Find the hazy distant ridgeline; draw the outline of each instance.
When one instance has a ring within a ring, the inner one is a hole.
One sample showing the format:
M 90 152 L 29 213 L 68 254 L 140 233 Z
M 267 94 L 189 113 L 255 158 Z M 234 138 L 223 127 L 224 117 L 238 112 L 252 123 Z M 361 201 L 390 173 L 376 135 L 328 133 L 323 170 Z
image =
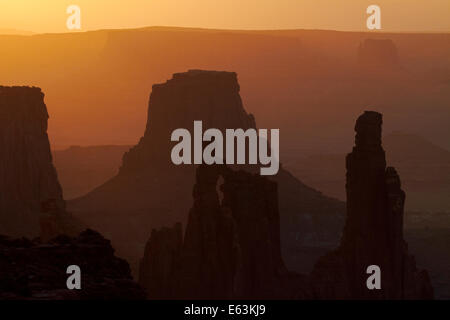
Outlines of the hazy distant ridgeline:
M 410 211 L 439 212 L 450 212 L 450 157 L 450 151 L 439 147 L 416 135 L 395 132 L 384 137 L 383 144 L 387 154 L 387 160 L 389 164 L 394 166 L 402 176 L 402 185 L 406 193 L 406 209 Z M 294 153 L 286 153 L 284 165 L 289 170 L 298 178 L 307 184 L 331 196 L 345 201 L 345 154 L 320 154 L 308 156 L 304 156 Z
M 5 28 L 0 28 L 0 35 L 30 35 L 34 34 L 33 32 L 29 31 L 13 29 Z
M 396 167 L 403 177 L 402 184 L 407 193 L 406 206 L 407 210 L 444 211 L 450 211 L 450 203 L 448 196 L 450 189 L 450 151 L 438 147 L 418 136 L 400 133 L 394 133 L 385 136 L 383 145 L 387 151 L 388 162 Z M 92 146 L 88 147 L 71 147 L 67 149 L 53 151 L 54 161 L 63 190 L 65 199 L 71 199 L 85 194 L 114 176 L 118 172 L 124 152 L 128 151 L 131 146 Z M 345 154 L 319 154 L 306 156 L 288 152 L 283 155 L 283 166 L 308 185 L 338 199 L 345 200 Z
M 152 84 L 166 81 L 172 73 L 194 68 L 237 71 L 244 103 L 249 111 L 255 114 L 260 127 L 280 128 L 281 149 L 308 150 L 312 152 L 347 152 L 344 148 L 352 142 L 352 120 L 368 106 L 385 114 L 385 133 L 395 129 L 419 134 L 437 144 L 449 147 L 450 121 L 450 34 L 390 34 L 301 30 L 279 31 L 228 31 L 174 28 L 145 28 L 132 30 L 108 30 L 69 34 L 47 34 L 28 36 L 0 35 L 0 83 L 38 85 L 46 92 L 45 100 L 51 115 L 49 129 L 51 142 L 55 145 L 134 144 L 144 129 L 148 96 Z M 367 38 L 392 39 L 398 51 L 400 71 L 387 68 L 372 72 L 363 69 L 358 63 L 358 46 Z
M 131 146 L 112 145 L 110 146 L 86 146 L 88 147 L 75 146 L 62 150 L 52 150 L 53 161 L 57 170 L 59 180 L 63 188 L 64 199 L 69 200 L 84 195 L 93 189 L 99 186 L 117 174 L 121 163 L 123 154 L 130 149 Z

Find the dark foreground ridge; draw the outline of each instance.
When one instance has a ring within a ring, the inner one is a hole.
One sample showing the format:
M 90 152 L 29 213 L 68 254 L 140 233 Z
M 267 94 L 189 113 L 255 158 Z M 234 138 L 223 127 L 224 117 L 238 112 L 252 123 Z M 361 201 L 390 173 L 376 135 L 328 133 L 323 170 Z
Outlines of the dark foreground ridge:
M 408 254 L 407 245 L 403 238 L 403 214 L 405 195 L 401 188 L 399 178 L 394 168 L 386 167 L 385 154 L 381 144 L 382 115 L 375 112 L 366 112 L 357 120 L 355 146 L 347 158 L 347 219 L 340 247 L 320 258 L 309 276 L 298 275 L 287 271 L 280 253 L 280 218 L 278 210 L 277 184 L 263 177 L 242 171 L 234 171 L 224 166 L 201 166 L 197 169 L 196 182 L 193 193 L 194 203 L 189 215 L 186 231 L 183 239 L 181 224 L 153 231 L 147 244 L 140 268 L 140 282 L 148 291 L 150 298 L 159 299 L 185 298 L 246 299 L 433 299 L 433 291 L 427 272 L 417 269 L 413 257 Z M 366 271 L 369 265 L 378 265 L 381 270 L 381 290 L 369 290 L 365 282 L 369 276 Z M 223 184 L 219 182 L 222 176 Z
M 24 238 L 18 239 L 10 239 L 0 235 L 0 299 L 22 299 L 45 300 L 80 299 L 143 299 L 145 295 L 143 289 L 132 280 L 130 269 L 127 262 L 114 256 L 114 250 L 111 246 L 109 241 L 96 232 L 89 229 L 81 233 L 78 237 L 59 236 L 44 244 L 38 239 L 32 241 Z M 81 270 L 81 289 L 68 290 L 66 284 L 67 278 L 71 275 L 66 273 L 67 267 L 71 265 L 78 265 Z
M 130 270 L 127 262 L 114 256 L 114 251 L 109 242 L 96 232 L 88 230 L 75 237 L 81 230 L 82 224 L 75 220 L 66 210 L 62 192 L 52 160 L 47 132 L 48 115 L 41 89 L 33 87 L 0 87 L 0 235 L 0 276 L 0 299 L 100 299 L 117 298 L 126 299 L 141 298 L 145 295 L 138 285 L 132 281 Z M 66 281 L 69 276 L 66 271 L 71 264 L 81 267 L 81 280 L 82 290 L 67 290 Z M 19 237 L 38 237 L 34 241 Z M 6 236 L 17 237 L 12 239 Z

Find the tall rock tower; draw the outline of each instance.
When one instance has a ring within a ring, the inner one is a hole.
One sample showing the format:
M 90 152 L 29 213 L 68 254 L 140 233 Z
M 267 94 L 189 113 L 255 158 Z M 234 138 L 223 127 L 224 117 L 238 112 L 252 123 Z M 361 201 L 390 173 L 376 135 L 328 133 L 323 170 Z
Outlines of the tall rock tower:
M 317 264 L 313 273 L 313 280 L 316 290 L 316 295 L 322 298 L 383 299 L 424 299 L 433 297 L 433 290 L 427 272 L 416 269 L 415 258 L 408 254 L 408 247 L 403 237 L 403 221 L 405 194 L 401 187 L 400 179 L 395 169 L 391 167 L 386 167 L 385 153 L 382 147 L 381 140 L 382 114 L 371 111 L 367 111 L 358 118 L 355 126 L 356 136 L 353 151 L 346 157 L 347 179 L 346 187 L 347 197 L 347 217 L 343 235 L 339 249 L 323 257 Z M 381 271 L 381 289 L 369 289 L 366 282 L 370 275 L 366 269 L 372 265 L 378 266 Z
M 392 298 L 403 298 L 403 281 L 402 276 L 403 266 L 403 260 L 407 258 L 405 254 L 407 250 L 406 244 L 403 239 L 403 214 L 405 198 L 405 194 L 401 188 L 400 179 L 393 167 L 386 168 L 385 153 L 381 144 L 381 137 L 382 115 L 376 112 L 366 112 L 358 118 L 355 126 L 356 136 L 353 151 L 346 157 L 347 181 L 346 185 L 347 199 L 347 221 L 341 245 L 354 261 L 351 283 L 355 286 L 353 290 L 363 297 L 367 289 L 365 281 L 367 277 L 366 270 L 367 266 L 374 264 L 379 265 L 382 271 L 382 286 L 384 294 Z

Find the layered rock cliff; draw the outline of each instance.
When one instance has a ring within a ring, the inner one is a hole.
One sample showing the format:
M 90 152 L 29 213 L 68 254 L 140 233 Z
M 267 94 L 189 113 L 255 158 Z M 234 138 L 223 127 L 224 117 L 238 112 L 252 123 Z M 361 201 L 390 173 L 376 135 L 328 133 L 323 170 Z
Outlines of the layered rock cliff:
M 123 163 L 120 169 L 121 173 L 125 173 L 129 171 L 137 171 L 148 170 L 151 166 L 162 166 L 166 167 L 172 164 L 170 153 L 173 144 L 170 140 L 171 134 L 175 129 L 185 128 L 193 133 L 193 120 L 202 120 L 203 130 L 210 128 L 216 128 L 223 131 L 228 128 L 241 128 L 245 130 L 249 128 L 257 128 L 252 114 L 248 114 L 244 109 L 239 92 L 240 90 L 236 73 L 232 72 L 207 71 L 199 70 L 191 70 L 184 73 L 175 73 L 172 78 L 164 83 L 153 85 L 149 102 L 147 124 L 144 135 L 136 146 L 124 155 Z
M 8 299 L 12 300 L 21 299 L 39 300 L 92 299 L 100 300 L 111 299 L 142 299 L 146 296 L 144 290 L 132 280 L 130 269 L 127 262 L 114 256 L 114 251 L 109 242 L 96 232 L 88 229 L 76 237 L 59 236 L 44 244 L 40 240 L 12 239 L 0 236 L 0 299 Z M 68 290 L 66 283 L 70 274 L 65 273 L 70 265 L 77 265 L 80 269 L 81 289 Z
M 314 269 L 311 280 L 315 289 L 314 295 L 319 298 L 380 299 L 429 299 L 433 297 L 433 290 L 427 272 L 416 268 L 415 259 L 408 252 L 408 247 L 403 237 L 403 221 L 405 194 L 401 187 L 400 179 L 395 169 L 391 167 L 386 167 L 385 153 L 382 147 L 381 138 L 382 115 L 376 112 L 367 111 L 357 119 L 355 127 L 356 134 L 354 150 L 346 157 L 347 179 L 346 187 L 347 197 L 347 218 L 340 247 L 319 260 Z M 369 290 L 365 282 L 369 276 L 366 271 L 372 264 L 381 268 L 381 290 Z
M 30 87 L 8 87 L 0 86 L 0 223 L 0 233 L 12 236 L 36 236 L 40 234 L 42 224 L 45 236 L 72 231 L 70 219 L 66 213 L 62 192 L 52 160 L 47 132 L 48 113 L 44 101 L 44 95 L 40 88 Z
M 255 118 L 245 111 L 239 93 L 240 89 L 235 72 L 191 70 L 184 73 L 174 74 L 173 78 L 164 83 L 154 85 L 150 96 L 147 127 L 143 136 L 137 145 L 124 155 L 123 162 L 118 175 L 85 196 L 69 202 L 70 210 L 94 228 L 110 236 L 119 253 L 128 259 L 136 268 L 149 235 L 149 230 L 163 226 L 170 226 L 177 222 L 186 223 L 185 209 L 191 206 L 191 191 L 195 181 L 195 165 L 174 165 L 170 158 L 171 149 L 175 144 L 170 140 L 173 129 L 187 128 L 193 137 L 193 120 L 202 120 L 204 129 L 211 128 L 225 129 L 230 128 L 256 128 Z M 320 192 L 306 186 L 281 167 L 277 175 L 270 178 L 279 184 L 279 197 L 282 234 L 282 251 L 289 265 L 299 261 L 294 253 L 297 246 L 307 245 L 312 246 L 325 243 L 333 245 L 338 243 L 343 221 L 344 203 L 324 196 Z M 320 228 L 326 224 L 325 230 Z

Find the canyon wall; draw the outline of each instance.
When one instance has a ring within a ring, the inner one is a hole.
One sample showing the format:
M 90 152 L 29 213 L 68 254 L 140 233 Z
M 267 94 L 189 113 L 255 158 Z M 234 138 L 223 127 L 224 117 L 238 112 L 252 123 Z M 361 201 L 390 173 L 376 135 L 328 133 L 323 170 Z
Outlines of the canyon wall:
M 36 236 L 40 234 L 40 224 L 44 225 L 45 231 L 54 234 L 57 228 L 71 228 L 67 226 L 57 225 L 64 220 L 65 206 L 62 192 L 52 160 L 47 132 L 48 113 L 44 101 L 44 95 L 39 87 L 8 87 L 0 86 L 0 93 L 0 229 L 0 233 L 12 236 Z M 54 220 L 57 215 L 59 222 Z
M 144 292 L 132 279 L 128 262 L 114 257 L 114 251 L 109 242 L 96 232 L 87 230 L 78 235 L 84 226 L 81 222 L 73 218 L 66 210 L 62 192 L 53 163 L 47 131 L 48 114 L 41 89 L 33 87 L 0 87 L 0 271 L 0 299 L 31 299 L 35 300 L 86 299 L 135 299 L 145 297 Z M 71 265 L 78 265 L 81 269 L 82 290 L 67 290 L 66 281 L 69 276 L 65 270 Z

